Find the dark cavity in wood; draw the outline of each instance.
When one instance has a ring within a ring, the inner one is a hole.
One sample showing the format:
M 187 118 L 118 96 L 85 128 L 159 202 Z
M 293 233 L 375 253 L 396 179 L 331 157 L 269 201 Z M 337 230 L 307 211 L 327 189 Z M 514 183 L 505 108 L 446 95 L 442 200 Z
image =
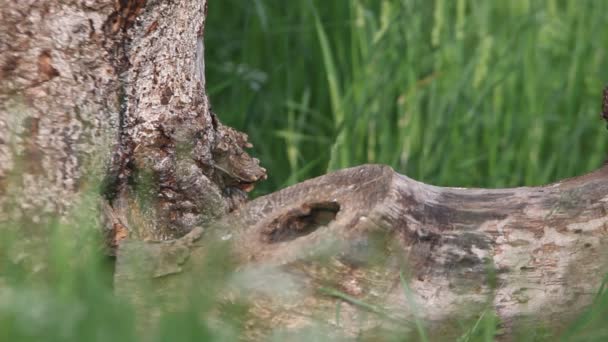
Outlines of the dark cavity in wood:
M 336 202 L 318 202 L 320 203 L 305 204 L 286 213 L 272 220 L 267 230 L 263 232 L 263 238 L 266 242 L 273 243 L 289 241 L 310 234 L 319 228 L 328 224 L 333 221 L 340 210 L 340 205 Z

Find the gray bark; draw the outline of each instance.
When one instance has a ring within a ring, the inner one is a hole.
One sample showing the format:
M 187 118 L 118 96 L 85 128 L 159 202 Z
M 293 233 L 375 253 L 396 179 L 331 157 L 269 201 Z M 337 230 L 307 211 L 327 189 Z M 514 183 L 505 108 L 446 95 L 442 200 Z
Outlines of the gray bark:
M 251 146 L 245 135 L 221 124 L 211 110 L 205 93 L 203 33 L 206 1 L 109 1 L 8 1 L 1 7 L 0 42 L 1 55 L 0 96 L 0 192 L 5 203 L 8 194 L 19 193 L 15 206 L 3 205 L 3 216 L 26 216 L 30 213 L 66 213 L 87 172 L 97 172 L 105 166 L 104 208 L 108 222 L 106 232 L 110 247 L 115 248 L 123 238 L 161 240 L 175 238 L 187 233 L 193 226 L 207 223 L 234 209 L 246 199 L 246 193 L 255 181 L 265 177 L 265 170 L 243 150 Z M 23 174 L 16 180 L 7 180 L 11 174 Z
M 277 326 L 296 328 L 312 324 L 314 316 L 337 330 L 354 335 L 379 329 L 399 329 L 418 319 L 438 327 L 456 317 L 471 315 L 486 307 L 496 311 L 507 329 L 527 317 L 558 325 L 589 304 L 606 271 L 605 255 L 608 190 L 605 167 L 591 174 L 542 187 L 494 190 L 442 188 L 416 182 L 383 166 L 361 166 L 311 180 L 243 205 L 247 192 L 266 172 L 243 150 L 250 146 L 245 135 L 221 124 L 212 112 L 205 92 L 203 35 L 206 1 L 27 1 L 5 0 L 0 12 L 0 221 L 66 211 L 85 184 L 90 170 L 105 174 L 103 203 L 109 247 L 118 249 L 115 283 L 117 294 L 132 299 L 143 317 L 155 303 L 141 290 L 151 284 L 156 293 L 178 303 L 184 302 L 183 291 L 217 242 L 230 242 L 230 252 L 239 267 L 226 293 L 245 297 L 253 302 L 250 337 L 263 336 Z M 342 304 L 340 323 L 334 317 L 337 302 Z
M 206 5 L 204 1 L 150 2 L 137 14 L 136 22 L 124 31 L 128 45 L 120 50 L 125 61 L 124 82 L 124 120 L 119 151 L 115 154 L 109 181 L 110 205 L 114 211 L 113 227 L 126 228 L 132 238 L 147 240 L 165 240 L 182 236 L 195 226 L 207 223 L 233 209 L 246 199 L 245 191 L 256 181 L 265 177 L 265 170 L 258 166 L 258 162 L 243 151 L 252 145 L 247 142 L 247 136 L 221 124 L 212 112 L 205 91 L 203 55 L 203 34 Z M 128 178 L 136 187 L 128 186 Z
M 80 1 L 4 1 L 0 7 L 0 198 L 3 205 L 1 218 L 7 219 L 9 214 L 14 218 L 26 212 L 39 216 L 45 213 L 66 212 L 82 184 L 85 163 L 98 164 L 95 155 L 107 155 L 108 148 L 102 148 L 115 141 L 118 131 L 120 99 L 118 95 L 121 87 L 117 70 L 111 62 L 111 57 L 104 47 L 107 42 L 103 29 L 108 17 L 114 12 L 112 2 Z M 14 195 L 20 197 L 13 208 L 7 208 L 7 200 Z
M 395 330 L 412 328 L 417 318 L 431 327 L 443 327 L 456 318 L 465 319 L 488 309 L 496 312 L 506 333 L 519 324 L 534 322 L 558 328 L 591 303 L 608 269 L 606 246 L 608 233 L 606 206 L 608 199 L 607 166 L 591 174 L 541 187 L 502 189 L 443 188 L 424 184 L 398 174 L 386 166 L 366 165 L 323 176 L 257 199 L 210 227 L 196 229 L 182 239 L 163 244 L 129 243 L 120 247 L 115 283 L 120 294 L 129 298 L 142 298 L 141 284 L 152 284 L 165 297 L 173 300 L 205 261 L 205 251 L 216 243 L 229 239 L 239 271 L 227 292 L 232 296 L 240 295 L 254 302 L 253 336 L 276 327 L 299 328 L 312 325 L 318 319 L 353 336 L 382 329 Z M 335 318 L 336 302 L 343 302 L 339 324 Z

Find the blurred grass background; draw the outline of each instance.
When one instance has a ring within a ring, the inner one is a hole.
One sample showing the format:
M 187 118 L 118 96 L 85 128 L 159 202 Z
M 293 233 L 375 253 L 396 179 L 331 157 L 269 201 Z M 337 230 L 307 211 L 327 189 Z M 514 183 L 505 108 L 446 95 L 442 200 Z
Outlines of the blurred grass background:
M 255 147 L 253 153 L 269 171 L 269 180 L 259 186 L 262 194 L 332 170 L 364 163 L 384 163 L 417 180 L 447 186 L 504 187 L 541 184 L 580 174 L 598 167 L 605 157 L 608 133 L 599 117 L 602 87 L 608 80 L 608 2 L 590 0 L 568 1 L 373 0 L 328 1 L 225 0 L 210 3 L 206 35 L 206 55 L 208 88 L 214 109 L 224 122 L 248 133 Z
M 604 161 L 608 133 L 599 117 L 602 87 L 608 80 L 608 1 L 511 0 L 507 1 L 437 0 L 249 0 L 210 1 L 206 35 L 207 82 L 212 103 L 223 122 L 250 134 L 255 154 L 269 170 L 269 180 L 258 186 L 257 194 L 263 194 L 332 170 L 368 162 L 388 164 L 406 175 L 435 185 L 497 187 L 541 184 L 590 171 Z M 50 218 L 36 223 L 26 217 L 9 225 L 28 228 L 18 235 L 0 238 L 0 341 L 132 341 L 142 336 L 133 321 L 133 308 L 112 295 L 111 266 L 98 247 L 97 183 L 93 178 L 79 205 L 66 221 Z M 157 330 L 145 332 L 149 341 L 233 341 L 240 334 L 247 304 L 228 305 L 215 295 L 229 269 L 202 270 L 200 289 L 187 294 L 193 305 L 182 311 L 161 315 Z M 560 332 L 563 340 L 600 341 L 608 340 L 608 292 L 600 288 L 595 305 Z M 493 341 L 498 322 L 490 308 L 472 322 L 461 322 L 458 341 Z M 550 331 L 540 326 L 521 332 L 520 341 L 555 340 Z M 420 328 L 412 337 L 392 336 L 386 340 L 427 340 L 433 333 Z M 27 241 L 28 229 L 43 230 L 49 234 L 41 241 Z M 211 312 L 225 318 L 220 326 L 204 319 Z M 300 340 L 318 339 L 323 331 L 300 336 Z

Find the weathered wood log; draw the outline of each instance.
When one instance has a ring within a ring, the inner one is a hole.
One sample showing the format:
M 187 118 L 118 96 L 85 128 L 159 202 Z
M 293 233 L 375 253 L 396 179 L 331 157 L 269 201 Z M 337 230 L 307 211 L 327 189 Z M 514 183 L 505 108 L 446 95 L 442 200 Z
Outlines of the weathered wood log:
M 111 245 L 120 245 L 115 282 L 118 294 L 132 299 L 141 308 L 156 306 L 141 290 L 146 286 L 178 303 L 185 300 L 181 287 L 191 285 L 196 269 L 207 260 L 217 241 L 229 241 L 238 268 L 228 292 L 241 293 L 253 301 L 253 333 L 267 331 L 276 325 L 294 328 L 308 325 L 315 317 L 348 333 L 384 326 L 392 329 L 416 319 L 438 324 L 487 307 L 494 308 L 507 328 L 528 316 L 557 325 L 588 304 L 606 271 L 605 252 L 607 171 L 605 167 L 591 174 L 543 187 L 496 190 L 441 188 L 415 182 L 382 166 L 363 166 L 320 177 L 256 200 L 214 224 L 216 219 L 240 206 L 253 183 L 266 175 L 255 160 L 242 151 L 250 145 L 243 134 L 221 125 L 210 109 L 205 88 L 202 42 L 206 1 L 73 1 L 6 1 L 0 11 L 0 203 L 3 208 L 10 192 L 20 194 L 15 206 L 0 210 L 0 221 L 29 213 L 64 213 L 80 188 L 86 157 L 94 155 L 109 162 L 104 197 Z M 13 169 L 21 175 L 16 192 L 9 177 Z M 336 303 L 343 303 L 339 323 L 334 314 Z M 170 240 L 166 242 L 146 242 L 142 240 Z
M 153 284 L 168 298 L 180 297 L 179 284 L 187 284 L 206 257 L 205 252 L 214 242 L 229 240 L 239 267 L 230 293 L 243 293 L 255 303 L 252 310 L 256 327 L 301 327 L 314 323 L 315 317 L 351 333 L 383 327 L 402 328 L 418 318 L 432 325 L 475 314 L 485 307 L 495 310 L 507 332 L 520 321 L 532 320 L 556 326 L 571 318 L 590 303 L 608 269 L 606 257 L 608 182 L 608 167 L 590 174 L 541 187 L 527 187 L 508 189 L 479 189 L 443 188 L 420 183 L 380 165 L 365 165 L 319 177 L 255 200 L 208 229 L 197 228 L 182 239 L 164 243 L 128 242 L 119 248 L 115 285 L 120 295 L 143 298 L 140 286 Z M 334 316 L 336 302 L 343 302 L 339 323 Z

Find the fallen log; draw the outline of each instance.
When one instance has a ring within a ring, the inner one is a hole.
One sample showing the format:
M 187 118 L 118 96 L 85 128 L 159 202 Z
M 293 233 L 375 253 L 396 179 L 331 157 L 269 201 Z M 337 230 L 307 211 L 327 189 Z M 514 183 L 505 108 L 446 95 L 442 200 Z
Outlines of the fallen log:
M 243 151 L 250 146 L 245 136 L 222 124 L 211 111 L 205 88 L 203 35 L 207 1 L 126 1 L 77 2 L 73 1 L 12 1 L 0 9 L 0 40 L 4 53 L 0 55 L 0 221 L 27 216 L 37 223 L 43 214 L 63 214 L 70 208 L 85 173 L 83 154 L 110 160 L 104 190 L 110 247 L 118 247 L 115 283 L 117 293 L 133 301 L 144 317 L 164 298 L 177 306 L 189 299 L 182 290 L 195 287 L 206 291 L 211 280 L 197 281 L 197 272 L 217 253 L 237 265 L 222 294 L 228 302 L 241 295 L 250 301 L 250 335 L 259 337 L 278 327 L 294 330 L 321 321 L 335 331 L 354 334 L 419 326 L 442 327 L 454 319 L 495 311 L 506 333 L 520 321 L 538 321 L 558 326 L 590 303 L 606 272 L 604 247 L 606 231 L 606 166 L 590 174 L 542 187 L 494 190 L 442 188 L 416 182 L 383 166 L 367 165 L 319 177 L 240 206 L 253 183 L 265 177 L 265 169 Z M 22 189 L 14 206 L 7 200 L 12 192 L 8 180 L 12 169 L 24 174 L 17 187 Z M 151 189 L 138 198 L 148 181 Z M 17 167 L 21 156 L 25 162 L 22 170 Z M 608 111 L 605 98 L 604 117 Z
M 209 255 L 210 246 L 229 240 L 231 255 L 238 266 L 225 294 L 241 294 L 254 303 L 250 311 L 258 335 L 278 327 L 296 329 L 322 321 L 347 334 L 373 333 L 379 329 L 413 329 L 416 322 L 439 328 L 459 317 L 472 317 L 487 309 L 495 311 L 507 336 L 519 323 L 540 323 L 558 327 L 590 304 L 608 269 L 605 247 L 608 230 L 606 210 L 608 195 L 607 166 L 583 176 L 540 187 L 524 187 L 508 189 L 480 189 L 446 188 L 420 183 L 381 165 L 363 165 L 319 177 L 254 200 L 212 226 L 196 228 L 183 238 L 166 242 L 127 241 L 120 245 L 114 284 L 119 295 L 138 300 L 141 305 L 156 305 L 146 301 L 141 288 L 151 286 L 155 294 L 177 302 L 196 271 Z M 337 303 L 342 303 L 339 318 L 334 315 Z

